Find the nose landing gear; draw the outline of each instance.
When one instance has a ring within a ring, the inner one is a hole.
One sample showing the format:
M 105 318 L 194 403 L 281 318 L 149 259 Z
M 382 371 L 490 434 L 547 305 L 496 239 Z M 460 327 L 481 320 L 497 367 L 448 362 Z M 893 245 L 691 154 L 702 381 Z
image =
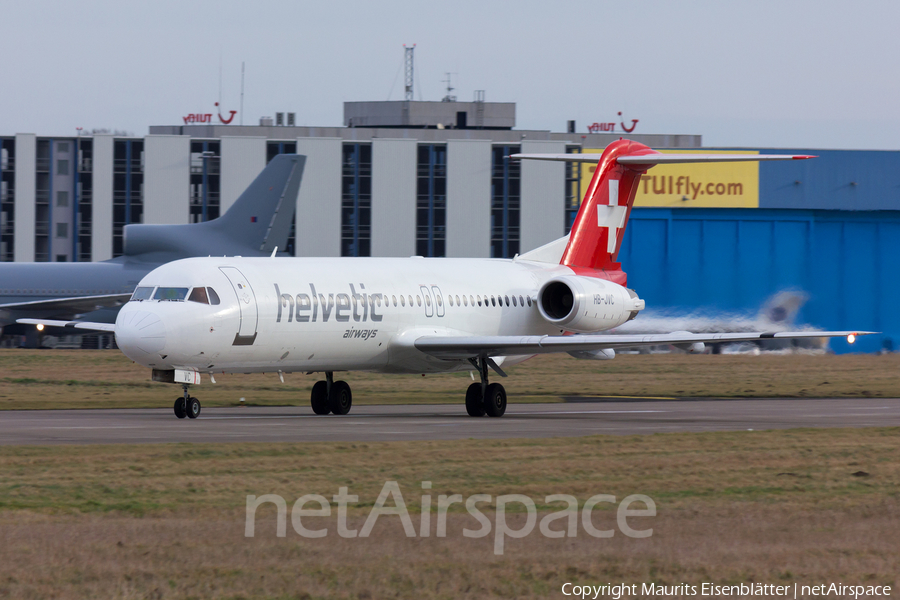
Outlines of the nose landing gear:
M 175 416 L 180 419 L 187 417 L 194 419 L 198 417 L 201 411 L 201 405 L 197 398 L 189 396 L 189 389 L 187 384 L 183 384 L 184 395 L 175 400 L 174 409 Z
M 347 415 L 352 407 L 352 395 L 350 387 L 345 381 L 333 381 L 333 372 L 329 371 L 326 375 L 326 380 L 316 382 L 312 388 L 311 397 L 311 406 L 316 415 L 325 415 L 331 413 L 338 415 Z
M 501 417 L 505 413 L 507 405 L 507 399 L 504 387 L 498 383 L 490 384 L 488 380 L 488 366 L 504 377 L 507 376 L 494 361 L 487 357 L 468 359 L 478 371 L 482 382 L 470 384 L 466 393 L 466 409 L 469 416 L 480 417 L 486 414 L 491 417 Z

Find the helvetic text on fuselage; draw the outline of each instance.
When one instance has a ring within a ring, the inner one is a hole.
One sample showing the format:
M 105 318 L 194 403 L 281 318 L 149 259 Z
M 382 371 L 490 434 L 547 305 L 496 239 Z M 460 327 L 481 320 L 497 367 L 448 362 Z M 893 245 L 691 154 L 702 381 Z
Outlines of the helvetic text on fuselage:
M 277 304 L 276 323 L 281 323 L 286 316 L 285 322 L 327 322 L 332 318 L 338 322 L 350 322 L 351 318 L 355 322 L 365 322 L 369 320 L 376 322 L 381 322 L 384 317 L 376 312 L 383 304 L 383 293 L 365 293 L 365 284 L 359 283 L 359 293 L 354 284 L 348 283 L 351 293 L 318 293 L 314 284 L 309 283 L 310 293 L 282 293 L 278 284 L 274 284 Z

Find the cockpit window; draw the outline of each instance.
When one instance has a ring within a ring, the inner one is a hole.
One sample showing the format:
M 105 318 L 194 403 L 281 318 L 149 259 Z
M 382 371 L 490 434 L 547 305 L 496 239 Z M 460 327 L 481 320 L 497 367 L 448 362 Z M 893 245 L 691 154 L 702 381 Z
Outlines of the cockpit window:
M 206 304 L 210 303 L 207 295 L 206 288 L 202 287 L 194 287 L 188 299 L 190 301 Z
M 194 287 L 187 299 L 190 301 L 206 304 L 215 305 L 220 305 L 220 300 L 213 288 Z
M 154 287 L 139 287 L 135 289 L 131 301 L 140 301 L 149 300 L 153 293 Z
M 183 301 L 187 295 L 189 287 L 159 287 L 153 297 L 154 300 L 173 301 Z

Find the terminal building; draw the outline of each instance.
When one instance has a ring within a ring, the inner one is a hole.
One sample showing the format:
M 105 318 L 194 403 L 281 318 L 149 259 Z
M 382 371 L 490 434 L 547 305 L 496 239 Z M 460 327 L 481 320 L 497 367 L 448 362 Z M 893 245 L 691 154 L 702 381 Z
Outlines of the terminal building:
M 99 261 L 122 255 L 126 223 L 186 223 L 214 219 L 227 209 L 267 163 L 278 153 L 299 153 L 308 156 L 287 251 L 295 256 L 383 256 L 512 257 L 567 234 L 593 169 L 587 165 L 508 160 L 510 153 L 595 153 L 622 136 L 662 150 L 700 151 L 702 136 L 620 132 L 620 123 L 598 123 L 579 133 L 572 121 L 565 132 L 517 130 L 514 103 L 491 103 L 477 97 L 475 102 L 345 102 L 343 127 L 297 126 L 293 113 L 260 120 L 260 125 L 188 124 L 151 127 L 145 137 L 124 137 L 108 134 L 60 138 L 30 134 L 0 135 L 0 261 Z M 891 309 L 900 287 L 900 152 L 743 148 L 734 152 L 817 154 L 816 160 L 781 163 L 659 166 L 645 176 L 619 256 L 630 282 L 652 308 L 746 312 L 759 307 L 770 294 L 786 289 L 802 290 L 811 295 L 798 320 L 821 327 L 870 329 L 885 332 L 876 339 L 862 338 L 856 348 L 872 352 L 890 346 L 900 333 L 900 317 Z M 839 341 L 831 343 L 837 351 L 846 350 Z
M 214 218 L 226 210 L 272 157 L 279 153 L 302 153 L 308 157 L 298 202 L 295 235 L 287 251 L 299 256 L 402 256 L 509 257 L 566 234 L 566 219 L 578 205 L 564 164 L 520 164 L 505 157 L 516 152 L 564 152 L 604 146 L 619 136 L 612 134 L 572 134 L 515 130 L 514 103 L 379 102 L 346 104 L 345 127 L 300 127 L 281 124 L 250 126 L 220 125 L 151 126 L 149 135 L 138 139 L 103 135 L 75 138 L 47 138 L 24 134 L 2 138 L 2 261 L 100 261 L 122 254 L 124 225 L 131 223 L 185 223 Z M 699 148 L 700 136 L 636 135 L 635 139 L 654 147 Z M 360 105 L 373 105 L 368 113 Z

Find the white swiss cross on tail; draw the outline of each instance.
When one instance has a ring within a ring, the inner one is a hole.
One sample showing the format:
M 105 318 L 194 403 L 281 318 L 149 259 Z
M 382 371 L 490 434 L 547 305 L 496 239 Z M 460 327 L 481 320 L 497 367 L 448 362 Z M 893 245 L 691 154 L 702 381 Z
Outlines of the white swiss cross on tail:
M 619 180 L 609 180 L 609 184 L 608 205 L 597 204 L 598 227 L 606 228 L 608 232 L 608 242 L 607 249 L 610 254 L 614 253 L 616 248 L 617 242 L 618 230 L 624 228 L 627 206 L 618 206 L 619 194 Z

